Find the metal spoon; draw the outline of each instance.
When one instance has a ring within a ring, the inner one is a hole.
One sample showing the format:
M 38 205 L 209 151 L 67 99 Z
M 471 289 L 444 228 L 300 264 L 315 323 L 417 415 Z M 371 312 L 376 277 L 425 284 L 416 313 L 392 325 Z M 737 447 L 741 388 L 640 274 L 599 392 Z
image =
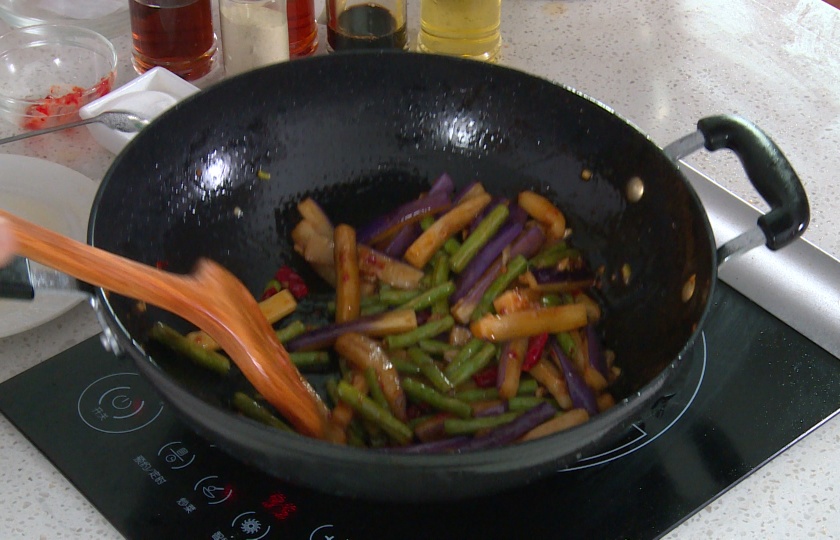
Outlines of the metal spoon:
M 81 126 L 93 123 L 101 123 L 110 128 L 125 133 L 136 133 L 149 124 L 150 120 L 129 111 L 117 110 L 104 112 L 90 118 L 38 130 L 29 131 L 13 136 L 0 139 L 0 145 L 57 131 Z
M 18 254 L 64 272 L 82 281 L 104 288 L 109 291 L 152 304 L 178 315 L 204 330 L 224 349 L 259 393 L 281 412 L 301 433 L 320 438 L 332 438 L 326 406 L 298 372 L 252 295 L 238 279 L 218 264 L 206 259 L 200 260 L 191 274 L 181 275 L 163 271 L 74 240 L 0 210 L 0 216 L 7 220 L 16 242 Z

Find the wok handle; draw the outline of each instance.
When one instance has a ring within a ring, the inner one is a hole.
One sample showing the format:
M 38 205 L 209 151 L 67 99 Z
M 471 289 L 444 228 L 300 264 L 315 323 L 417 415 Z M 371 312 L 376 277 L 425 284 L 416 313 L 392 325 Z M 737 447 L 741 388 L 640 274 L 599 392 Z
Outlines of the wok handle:
M 21 300 L 32 300 L 35 295 L 35 290 L 30 278 L 30 271 L 28 259 L 21 257 L 14 257 L 7 266 L 0 268 L 0 298 L 5 298 Z
M 764 234 L 767 247 L 773 250 L 780 249 L 803 234 L 810 221 L 810 209 L 806 193 L 800 179 L 781 150 L 763 131 L 749 121 L 735 115 L 720 115 L 703 118 L 697 123 L 698 131 L 703 134 L 706 149 L 712 152 L 726 147 L 733 151 L 739 158 L 751 183 L 772 209 L 758 219 L 758 225 Z

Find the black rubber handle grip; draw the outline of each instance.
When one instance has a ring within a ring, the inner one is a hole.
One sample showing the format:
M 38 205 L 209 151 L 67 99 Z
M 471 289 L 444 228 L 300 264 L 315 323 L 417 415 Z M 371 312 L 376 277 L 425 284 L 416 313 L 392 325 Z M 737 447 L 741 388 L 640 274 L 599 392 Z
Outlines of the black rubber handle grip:
M 0 298 L 7 298 L 23 300 L 32 300 L 34 297 L 34 288 L 30 280 L 28 260 L 22 257 L 15 257 L 6 267 L 0 267 Z
M 739 158 L 751 183 L 772 209 L 760 218 L 757 223 L 767 238 L 767 247 L 773 250 L 779 249 L 803 234 L 810 221 L 810 209 L 806 193 L 798 176 L 789 162 L 775 143 L 759 128 L 743 118 L 732 115 L 719 115 L 701 119 L 698 123 L 698 129 L 705 137 L 705 147 L 711 151 L 727 148 L 733 151 Z

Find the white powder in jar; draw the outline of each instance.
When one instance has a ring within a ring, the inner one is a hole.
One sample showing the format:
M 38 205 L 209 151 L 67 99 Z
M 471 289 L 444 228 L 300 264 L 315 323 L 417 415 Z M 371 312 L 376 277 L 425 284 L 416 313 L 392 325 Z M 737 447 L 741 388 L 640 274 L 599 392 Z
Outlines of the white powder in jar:
M 284 1 L 276 1 L 221 0 L 220 5 L 220 14 L 222 41 L 225 68 L 227 75 L 233 75 L 271 64 L 289 60 L 289 48 L 288 25 Z

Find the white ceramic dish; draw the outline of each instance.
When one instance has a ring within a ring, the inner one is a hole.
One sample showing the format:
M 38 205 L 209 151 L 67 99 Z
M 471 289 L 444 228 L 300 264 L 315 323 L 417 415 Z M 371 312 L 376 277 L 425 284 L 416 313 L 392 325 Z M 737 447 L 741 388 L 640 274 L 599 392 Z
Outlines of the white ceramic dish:
M 151 120 L 181 100 L 199 91 L 199 88 L 184 80 L 164 68 L 157 67 L 148 71 L 137 78 L 79 109 L 81 118 L 86 119 L 109 110 L 126 110 L 143 116 Z M 135 135 L 110 129 L 101 124 L 95 123 L 87 126 L 94 139 L 114 154 L 118 154 Z
M 0 208 L 30 221 L 80 241 L 85 241 L 87 225 L 91 208 L 96 191 L 96 184 L 89 178 L 69 168 L 41 159 L 22 156 L 0 154 Z M 37 294 L 33 301 L 23 301 L 0 299 L 0 338 L 16 334 L 43 324 L 64 313 L 79 303 L 83 297 L 76 294 L 46 293 Z

